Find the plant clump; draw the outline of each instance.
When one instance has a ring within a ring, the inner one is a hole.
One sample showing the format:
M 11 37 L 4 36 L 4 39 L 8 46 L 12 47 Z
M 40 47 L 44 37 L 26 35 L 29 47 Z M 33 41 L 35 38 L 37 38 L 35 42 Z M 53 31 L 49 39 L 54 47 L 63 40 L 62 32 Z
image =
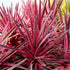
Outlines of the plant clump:
M 64 0 L 58 0 L 60 1 L 54 0 L 52 1 L 52 5 L 51 2 L 51 0 L 39 0 L 39 4 L 38 5 L 37 0 L 32 0 L 34 1 L 28 0 L 26 4 L 22 0 L 23 4 L 22 6 L 19 10 L 19 4 L 16 4 L 15 10 L 13 14 L 13 12 L 12 3 L 10 8 L 7 8 L 7 12 L 4 7 L 5 6 L 0 7 L 0 70 L 66 70 L 70 69 L 70 43 L 69 45 L 70 39 L 70 11 L 66 6 L 66 9 L 61 9 L 61 8 L 63 1 Z M 69 7 L 69 4 L 66 5 Z M 67 13 L 66 11 L 67 9 Z

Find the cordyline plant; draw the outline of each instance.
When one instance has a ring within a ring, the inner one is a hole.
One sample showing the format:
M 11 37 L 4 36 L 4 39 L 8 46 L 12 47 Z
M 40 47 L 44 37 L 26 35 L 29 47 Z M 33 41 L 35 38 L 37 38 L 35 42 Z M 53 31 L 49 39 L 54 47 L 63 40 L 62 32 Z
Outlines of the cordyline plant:
M 70 70 L 70 43 L 69 45 L 70 39 L 69 29 L 70 23 L 70 9 L 69 12 L 64 12 L 63 10 L 64 16 L 62 13 L 60 8 L 63 1 L 64 0 L 59 0 L 57 3 L 57 0 L 53 0 L 51 5 L 50 1 L 52 0 L 39 0 L 39 4 L 37 4 L 37 0 L 31 1 L 32 0 L 27 0 L 29 1 L 25 4 L 22 0 L 23 4 L 23 5 L 20 10 L 18 7 L 18 4 L 16 5 L 14 15 L 13 14 L 13 9 L 11 4 L 11 8 L 8 8 L 7 11 L 5 10 L 4 6 L 0 7 L 0 70 Z M 58 18 L 57 16 L 58 14 Z

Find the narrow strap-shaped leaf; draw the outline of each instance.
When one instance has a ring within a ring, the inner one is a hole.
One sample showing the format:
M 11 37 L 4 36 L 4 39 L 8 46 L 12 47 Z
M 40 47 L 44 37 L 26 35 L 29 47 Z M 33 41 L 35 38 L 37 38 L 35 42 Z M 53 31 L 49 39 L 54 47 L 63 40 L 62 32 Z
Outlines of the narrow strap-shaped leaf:
M 4 28 L 4 22 L 2 20 L 4 19 L 0 19 L 0 26 L 1 24 Z
M 33 70 L 33 64 L 30 64 L 30 70 Z
M 63 18 L 60 10 L 59 13 L 59 14 L 61 25 L 63 22 L 62 18 Z
M 41 27 L 41 0 L 39 0 L 39 30 Z
M 69 27 L 67 23 L 67 19 L 65 15 L 65 20 L 66 30 L 69 30 Z M 68 43 L 69 45 L 69 32 L 67 32 L 67 37 Z
M 37 63 L 35 63 L 34 70 L 38 70 L 37 67 Z
M 38 41 L 41 35 L 43 30 L 44 30 L 46 23 L 51 15 L 53 13 L 51 12 L 50 12 L 43 25 L 40 31 L 38 37 Z
M 1 43 L 2 44 L 6 41 L 9 36 L 13 33 L 16 28 L 16 26 L 13 26 L 13 27 L 7 34 L 4 38 Z
M 27 70 L 33 70 L 33 60 L 32 62 L 31 60 L 30 65 Z
M 4 65 L 12 67 L 14 65 L 16 65 L 14 64 L 20 60 L 18 60 L 13 63 L 5 63 Z M 24 69 L 22 70 L 26 70 L 28 69 L 20 65 L 16 68 Z
M 11 12 L 11 16 L 13 17 L 13 6 L 12 8 L 13 4 L 11 2 L 11 10 L 10 8 Z
M 57 17 L 55 17 L 52 22 L 47 29 L 48 30 L 44 33 L 44 37 L 48 32 L 50 28 L 51 28 L 55 21 L 56 21 Z
M 70 26 L 70 12 L 69 14 L 68 23 L 67 22 L 68 25 L 68 29 Z
M 37 38 L 36 40 L 37 32 L 37 16 L 35 19 L 34 30 L 34 36 L 33 34 L 34 42 L 34 48 L 37 48 L 36 47 L 36 42 Z M 35 50 L 36 50 L 37 49 L 35 49 Z
M 37 4 L 36 0 L 35 1 L 35 15 L 37 15 Z
M 9 68 L 6 70 L 12 70 L 18 66 L 26 61 L 28 59 L 23 59 L 23 60 Z
M 69 14 L 70 12 L 70 3 L 69 5 Z
M 5 26 L 5 27 L 2 32 L 2 33 L 0 40 L 0 44 L 1 42 L 4 38 L 7 33 L 8 22 Z
M 24 38 L 25 40 L 25 36 L 22 31 L 19 27 L 17 23 L 18 23 L 18 22 L 14 20 L 15 23 L 19 31 Z
M 57 13 L 63 1 L 64 0 L 59 0 L 59 1 L 55 10 L 54 15 L 55 17 Z
M 50 9 L 50 0 L 48 0 L 48 5 Z
M 65 50 L 65 58 L 67 58 L 67 53 L 69 49 L 69 32 L 68 31 L 66 35 L 65 36 L 65 40 L 64 45 L 65 47 L 64 46 Z M 70 29 L 67 27 L 69 27 L 67 23 L 67 19 L 65 13 L 64 14 L 65 20 L 65 24 L 66 30 L 65 28 L 66 31 Z
M 8 20 L 7 16 L 6 11 L 3 4 L 2 5 L 2 9 L 0 6 L 0 8 L 6 19 L 7 20 Z
M 48 0 L 46 0 L 43 8 L 42 14 L 42 18 L 41 19 L 43 18 L 45 12 L 47 1 Z
M 5 25 L 7 21 L 6 20 L 1 12 L 0 13 L 0 17 L 3 19 L 4 23 Z
M 6 46 L 0 44 L 0 46 L 5 48 L 10 49 L 14 51 L 16 51 L 24 53 L 24 51 L 14 48 Z
M 37 7 L 37 0 L 35 0 L 35 19 L 34 19 L 36 22 L 39 28 L 39 15 Z M 39 29 L 38 27 L 37 29 Z
M 54 43 L 55 43 L 59 40 L 66 34 L 70 31 L 70 30 L 68 30 L 66 31 L 55 40 Z
M 28 38 L 32 46 L 32 42 L 30 34 L 27 28 L 27 26 L 24 20 L 23 19 L 24 25 L 24 27 L 26 31 Z
M 11 14 L 10 9 L 7 9 L 8 13 L 8 18 L 9 26 L 11 29 L 12 25 L 11 23 L 13 22 L 11 22 L 12 18 Z
M 56 6 L 55 7 L 56 3 L 56 0 L 54 0 L 52 6 L 51 5 L 51 10 L 54 10 Z
M 51 34 L 50 32 L 49 34 L 48 34 L 43 38 L 38 47 L 40 47 L 45 41 Z
M 66 17 L 67 15 L 67 1 L 65 0 L 65 4 L 66 8 L 65 6 L 66 13 Z
M 49 34 L 45 36 L 38 46 L 36 50 L 35 54 L 35 56 L 38 50 L 45 41 L 51 34 L 50 32 Z
M 68 28 L 70 28 L 70 15 L 69 13 L 68 23 L 66 24 L 68 24 Z M 69 49 L 70 51 L 70 46 Z
M 1 12 L 0 10 L 0 14 L 3 19 L 5 23 L 7 23 L 7 19 L 8 21 L 7 16 L 7 15 L 4 7 L 2 3 L 2 9 L 0 6 Z

